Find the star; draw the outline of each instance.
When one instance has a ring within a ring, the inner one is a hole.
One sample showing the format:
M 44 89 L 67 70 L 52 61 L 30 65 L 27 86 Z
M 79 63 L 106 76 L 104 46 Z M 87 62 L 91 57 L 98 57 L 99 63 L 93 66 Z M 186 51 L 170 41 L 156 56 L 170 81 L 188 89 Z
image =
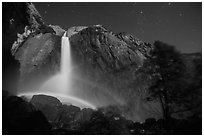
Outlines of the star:
M 49 7 L 50 7 L 50 4 L 46 5 Z
M 184 15 L 181 13 L 179 13 L 180 18 L 182 16 Z
M 44 14 L 47 14 L 47 11 L 44 11 Z
M 140 14 L 143 14 L 143 11 L 141 9 Z

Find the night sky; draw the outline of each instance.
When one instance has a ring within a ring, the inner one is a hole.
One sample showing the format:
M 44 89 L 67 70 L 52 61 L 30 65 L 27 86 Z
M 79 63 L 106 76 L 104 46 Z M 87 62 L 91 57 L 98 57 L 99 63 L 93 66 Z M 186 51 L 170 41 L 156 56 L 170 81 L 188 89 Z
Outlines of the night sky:
M 46 24 L 58 25 L 64 29 L 67 29 L 73 26 L 88 26 L 96 24 L 100 24 L 104 26 L 110 30 L 116 33 L 121 32 L 126 32 L 133 35 L 137 37 L 141 40 L 152 44 L 155 40 L 159 40 L 167 43 L 171 45 L 175 45 L 178 50 L 185 53 L 198 52 L 202 52 L 202 3 L 183 3 L 160 3 L 156 2 L 152 3 L 123 3 L 89 3 L 72 3 L 69 2 L 65 3 L 34 3 L 37 9 L 40 13 L 42 15 L 43 19 Z

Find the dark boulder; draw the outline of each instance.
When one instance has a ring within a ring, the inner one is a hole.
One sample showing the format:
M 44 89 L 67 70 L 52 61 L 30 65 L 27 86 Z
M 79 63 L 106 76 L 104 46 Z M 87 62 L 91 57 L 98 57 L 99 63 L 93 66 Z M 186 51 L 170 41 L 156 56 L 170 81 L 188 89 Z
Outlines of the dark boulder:
M 32 104 L 25 101 L 21 98 L 10 94 L 6 91 L 3 91 L 2 113 L 2 132 L 3 134 L 12 135 L 27 135 L 46 134 L 51 134 L 51 126 L 48 122 L 46 118 L 41 112 L 36 110 L 34 106 Z
M 50 122 L 55 122 L 55 121 L 57 118 L 59 111 L 59 107 L 63 105 L 62 104 L 57 98 L 51 96 L 43 95 L 34 95 L 31 100 L 30 102 L 39 110 L 44 114 L 49 121 Z

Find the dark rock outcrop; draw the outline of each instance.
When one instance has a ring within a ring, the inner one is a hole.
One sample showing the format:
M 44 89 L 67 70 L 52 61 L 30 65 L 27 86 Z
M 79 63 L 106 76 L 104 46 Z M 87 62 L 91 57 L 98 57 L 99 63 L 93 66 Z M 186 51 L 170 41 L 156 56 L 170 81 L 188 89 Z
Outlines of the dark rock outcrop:
M 58 111 L 58 107 L 62 105 L 60 101 L 57 98 L 45 95 L 34 95 L 31 100 L 30 102 L 39 110 L 45 115 L 48 120 L 54 122 L 56 120 L 58 113 L 59 109 Z
M 3 39 L 8 39 L 9 37 L 9 40 L 3 42 L 9 42 L 11 43 L 7 45 L 10 46 L 11 47 L 7 47 L 3 46 L 6 48 L 11 49 L 12 43 L 16 40 L 17 34 L 18 33 L 22 33 L 24 30 L 25 26 L 31 26 L 29 27 L 38 29 L 41 25 L 42 27 L 43 23 L 42 19 L 40 15 L 32 3 L 5 3 L 7 2 L 3 3 L 3 27 Z M 6 45 L 8 44 L 7 43 L 4 44 Z
M 32 3 L 5 3 L 7 2 L 3 3 L 3 38 L 3 50 L 5 50 L 9 53 L 5 53 L 9 55 L 10 55 L 9 51 L 10 52 L 12 45 L 17 38 L 17 34 L 21 34 L 24 32 L 24 28 L 27 26 L 31 28 L 32 29 L 39 29 L 44 24 L 40 15 Z
M 34 106 L 30 103 L 27 102 L 21 98 L 16 96 L 11 95 L 9 92 L 5 91 L 3 91 L 3 95 L 2 100 L 3 98 L 2 105 L 2 132 L 3 134 L 12 135 L 24 135 L 47 134 L 51 134 L 51 126 L 48 122 L 46 118 L 41 112 L 36 110 Z
M 79 135 L 123 135 L 127 134 L 140 135 L 162 135 L 169 134 L 173 135 L 178 134 L 184 135 L 195 134 L 202 134 L 201 130 L 202 126 L 202 118 L 195 116 L 190 117 L 186 120 L 181 120 L 171 119 L 168 125 L 168 130 L 164 129 L 164 125 L 166 124 L 166 121 L 161 119 L 160 120 L 156 120 L 153 118 L 146 119 L 144 123 L 134 122 L 126 119 L 116 112 L 107 112 L 107 110 L 100 109 L 96 111 L 92 111 L 91 109 L 85 109 L 81 110 L 77 107 L 73 106 L 60 105 L 59 100 L 54 97 L 43 95 L 37 95 L 34 97 L 36 102 L 34 103 L 39 103 L 38 106 L 45 104 L 51 104 L 50 107 L 62 106 L 58 118 L 58 122 L 51 121 L 48 123 L 44 115 L 33 106 L 33 105 L 19 97 L 13 96 L 8 91 L 3 91 L 3 113 L 2 118 L 3 122 L 2 133 L 5 134 L 13 134 L 17 135 L 20 134 L 27 135 L 25 134 L 34 135 L 42 134 L 63 135 L 61 134 L 68 135 L 76 134 Z M 70 117 L 74 115 L 74 117 Z M 85 119 L 85 115 L 87 116 Z

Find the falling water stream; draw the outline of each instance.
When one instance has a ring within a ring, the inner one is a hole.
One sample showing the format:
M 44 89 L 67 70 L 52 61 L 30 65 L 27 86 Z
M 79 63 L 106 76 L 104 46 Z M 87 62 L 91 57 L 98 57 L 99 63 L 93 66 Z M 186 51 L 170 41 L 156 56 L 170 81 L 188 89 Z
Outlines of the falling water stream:
M 69 93 L 71 89 L 71 61 L 70 44 L 69 39 L 70 38 L 66 37 L 66 32 L 65 32 L 61 40 L 61 65 L 60 72 L 62 90 L 61 91 L 63 94 L 65 91 L 65 95 L 68 91 Z

